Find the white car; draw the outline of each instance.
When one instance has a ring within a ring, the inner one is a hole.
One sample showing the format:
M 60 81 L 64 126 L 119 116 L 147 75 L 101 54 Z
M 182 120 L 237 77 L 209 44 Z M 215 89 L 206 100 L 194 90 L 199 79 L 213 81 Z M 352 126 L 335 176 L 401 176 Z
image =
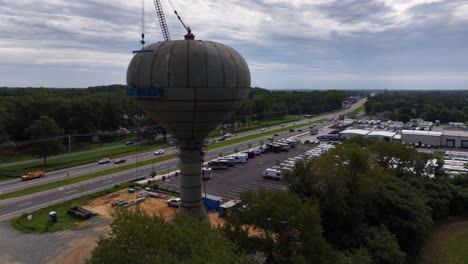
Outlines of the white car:
M 154 155 L 161 155 L 165 154 L 165 151 L 163 149 L 159 149 L 161 150 L 154 151 Z
M 231 133 L 227 133 L 223 136 L 226 138 L 232 137 L 232 134 Z
M 179 207 L 181 200 L 180 198 L 171 198 L 173 199 L 168 199 L 167 202 L 168 206 Z
M 110 162 L 110 158 L 105 158 L 101 160 L 99 160 L 98 164 L 105 164 Z
M 266 128 L 262 128 L 261 131 L 266 131 Z

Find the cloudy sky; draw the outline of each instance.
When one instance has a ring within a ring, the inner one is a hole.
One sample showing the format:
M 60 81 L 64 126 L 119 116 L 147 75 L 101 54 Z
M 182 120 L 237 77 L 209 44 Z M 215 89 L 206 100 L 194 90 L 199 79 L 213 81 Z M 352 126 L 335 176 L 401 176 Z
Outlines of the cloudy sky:
M 371 89 L 468 89 L 468 0 L 172 0 L 173 5 L 186 22 L 190 25 L 198 39 L 218 41 L 230 45 L 240 52 L 249 64 L 252 76 L 252 85 L 272 89 Z M 139 48 L 139 39 L 141 23 L 141 0 L 40 0 L 0 0 L 0 86 L 84 87 L 117 83 L 125 84 L 127 66 L 132 57 L 131 51 Z M 162 40 L 152 0 L 145 0 L 146 16 L 146 41 L 150 43 Z M 167 0 L 162 0 L 172 39 L 181 39 L 185 31 L 172 12 Z

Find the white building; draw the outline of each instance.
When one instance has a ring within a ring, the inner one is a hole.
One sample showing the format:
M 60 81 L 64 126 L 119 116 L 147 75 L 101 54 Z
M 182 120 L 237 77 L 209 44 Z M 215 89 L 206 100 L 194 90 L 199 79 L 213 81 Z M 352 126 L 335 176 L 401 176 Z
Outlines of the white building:
M 348 129 L 339 133 L 341 139 L 348 140 L 356 136 L 361 136 L 365 137 L 370 131 L 361 129 Z
M 396 135 L 396 132 L 388 131 L 373 131 L 369 133 L 368 132 L 367 137 L 371 139 L 378 140 L 393 141 L 394 136 Z

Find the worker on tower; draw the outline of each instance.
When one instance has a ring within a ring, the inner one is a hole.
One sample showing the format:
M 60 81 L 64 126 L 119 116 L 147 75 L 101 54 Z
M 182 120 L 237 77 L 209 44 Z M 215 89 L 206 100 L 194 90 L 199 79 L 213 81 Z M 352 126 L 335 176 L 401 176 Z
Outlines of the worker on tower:
M 194 40 L 195 36 L 192 32 L 191 34 L 191 30 L 189 26 L 186 27 L 187 33 L 188 34 L 184 35 L 184 39 L 187 40 Z

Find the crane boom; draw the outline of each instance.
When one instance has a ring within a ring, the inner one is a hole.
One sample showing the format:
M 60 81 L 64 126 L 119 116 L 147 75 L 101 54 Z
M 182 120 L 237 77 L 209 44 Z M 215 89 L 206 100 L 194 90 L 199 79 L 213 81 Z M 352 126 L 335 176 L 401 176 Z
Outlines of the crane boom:
M 170 40 L 170 36 L 168 28 L 164 14 L 160 0 L 153 0 L 160 26 L 165 42 L 166 41 Z

